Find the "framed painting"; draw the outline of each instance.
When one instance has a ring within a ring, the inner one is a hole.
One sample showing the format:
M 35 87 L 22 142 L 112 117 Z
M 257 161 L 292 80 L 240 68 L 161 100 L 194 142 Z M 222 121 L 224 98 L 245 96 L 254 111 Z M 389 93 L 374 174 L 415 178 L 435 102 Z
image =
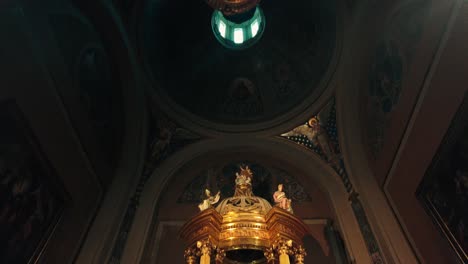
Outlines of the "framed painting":
M 33 263 L 37 261 L 42 251 L 62 214 L 67 196 L 61 183 L 50 163 L 42 151 L 27 122 L 14 101 L 2 101 L 0 105 L 0 122 L 1 126 L 0 133 L 0 263 Z
M 426 210 L 445 237 L 462 263 L 468 263 L 468 97 L 465 93 L 464 100 L 455 116 L 424 177 L 417 191 L 418 198 L 423 204 Z

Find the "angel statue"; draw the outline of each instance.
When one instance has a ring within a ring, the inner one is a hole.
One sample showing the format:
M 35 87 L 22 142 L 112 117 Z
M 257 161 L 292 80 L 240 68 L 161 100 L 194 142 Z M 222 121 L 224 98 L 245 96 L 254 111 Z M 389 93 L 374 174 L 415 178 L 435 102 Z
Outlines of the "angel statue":
M 198 205 L 198 206 L 201 212 L 209 208 L 218 202 L 220 198 L 220 192 L 219 190 L 215 196 L 212 196 L 210 191 L 207 189 L 205 189 L 205 191 L 206 199 L 202 200 L 204 201 Z
M 273 194 L 273 198 L 276 205 L 277 206 L 283 209 L 289 211 L 287 212 L 293 213 L 293 210 L 291 204 L 291 199 L 288 199 L 286 196 L 285 192 L 283 192 L 283 184 L 279 184 L 278 186 L 278 190 Z

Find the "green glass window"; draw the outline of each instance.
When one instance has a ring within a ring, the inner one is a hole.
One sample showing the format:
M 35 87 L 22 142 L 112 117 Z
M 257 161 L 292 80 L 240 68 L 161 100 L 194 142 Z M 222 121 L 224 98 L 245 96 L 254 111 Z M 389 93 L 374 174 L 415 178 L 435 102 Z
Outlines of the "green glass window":
M 226 25 L 223 21 L 219 21 L 218 29 L 221 36 L 221 37 L 225 38 L 226 36 Z
M 242 44 L 244 41 L 244 36 L 243 29 L 241 28 L 236 28 L 235 27 L 234 32 L 233 40 L 235 44 Z
M 244 49 L 253 45 L 260 39 L 265 27 L 265 19 L 263 12 L 259 6 L 257 6 L 250 17 L 247 17 L 242 20 L 225 17 L 219 10 L 215 10 L 212 16 L 212 29 L 218 41 L 227 48 L 234 49 Z

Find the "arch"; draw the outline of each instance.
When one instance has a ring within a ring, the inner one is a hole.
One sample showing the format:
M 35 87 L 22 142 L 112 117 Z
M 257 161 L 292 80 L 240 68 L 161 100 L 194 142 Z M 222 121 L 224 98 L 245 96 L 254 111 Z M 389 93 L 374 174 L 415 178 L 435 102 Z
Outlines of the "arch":
M 232 152 L 256 153 L 267 156 L 278 162 L 283 162 L 300 172 L 298 178 L 302 183 L 310 179 L 314 180 L 328 196 L 336 216 L 336 223 L 342 234 L 351 258 L 358 263 L 369 263 L 370 259 L 367 253 L 366 247 L 350 205 L 346 191 L 337 174 L 324 163 L 314 154 L 302 147 L 281 138 L 272 138 L 268 139 L 240 136 L 231 136 L 217 139 L 209 139 L 198 142 L 175 154 L 162 163 L 153 173 L 142 193 L 139 206 L 122 258 L 122 263 L 140 263 L 154 218 L 154 212 L 160 202 L 162 193 L 172 177 L 177 174 L 178 170 L 189 162 L 200 158 L 214 156 L 222 152 L 227 153 Z
M 74 3 L 83 14 L 87 16 L 101 37 L 106 48 L 116 64 L 122 86 L 122 90 L 124 101 L 124 114 L 125 124 L 121 150 L 117 167 L 115 171 L 114 178 L 102 202 L 99 210 L 93 221 L 78 255 L 75 260 L 76 263 L 106 263 L 112 252 L 112 247 L 115 243 L 128 206 L 128 201 L 138 182 L 138 177 L 142 172 L 146 149 L 147 117 L 147 110 L 145 100 L 144 82 L 132 48 L 126 35 L 124 27 L 112 3 L 107 1 L 83 1 Z

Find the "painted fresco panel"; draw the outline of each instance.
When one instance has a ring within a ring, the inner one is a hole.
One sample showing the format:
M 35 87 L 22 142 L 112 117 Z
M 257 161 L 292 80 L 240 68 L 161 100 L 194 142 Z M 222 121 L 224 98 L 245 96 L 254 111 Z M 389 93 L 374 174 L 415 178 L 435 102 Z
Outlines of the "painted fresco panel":
M 404 87 L 406 91 L 408 75 L 415 56 L 415 49 L 420 44 L 425 22 L 429 15 L 429 9 L 431 6 L 431 1 L 427 0 L 414 0 L 396 7 L 389 17 L 385 32 L 380 39 L 370 66 L 369 75 L 369 85 L 367 89 L 364 93 L 364 107 L 366 119 L 366 136 L 369 152 L 372 159 L 378 159 L 383 149 L 393 113 L 397 109 L 401 102 L 400 98 L 405 94 Z M 419 84 L 414 89 L 420 89 Z M 420 66 L 427 67 L 427 65 L 417 65 Z
M 32 262 L 37 258 L 61 215 L 65 204 L 65 197 L 62 186 L 54 170 L 40 149 L 38 144 L 16 105 L 12 100 L 0 104 L 0 121 L 2 129 L 0 129 L 0 263 L 23 263 Z
M 428 214 L 429 214 L 459 257 L 464 263 L 468 262 L 468 152 L 468 99 L 465 94 L 464 101 L 452 122 L 450 127 L 420 185 L 418 189 L 418 197 L 425 207 Z
M 440 2 L 427 0 L 396 1 L 394 10 L 390 14 L 370 63 L 368 81 L 368 85 L 362 88 L 362 97 L 363 135 L 367 150 L 370 164 L 380 185 L 384 184 L 412 113 L 422 90 L 427 73 L 430 68 L 447 23 L 453 1 Z

